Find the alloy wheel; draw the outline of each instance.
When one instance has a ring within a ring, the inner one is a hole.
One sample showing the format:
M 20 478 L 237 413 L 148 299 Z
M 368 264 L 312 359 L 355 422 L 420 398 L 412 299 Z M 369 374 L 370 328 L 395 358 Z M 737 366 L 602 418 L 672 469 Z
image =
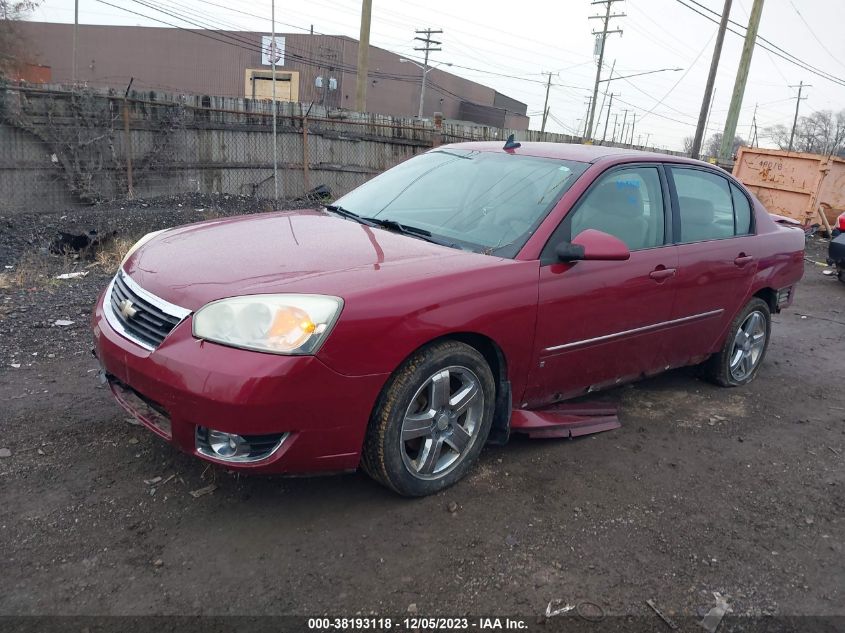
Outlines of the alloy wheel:
M 451 366 L 438 371 L 425 380 L 415 394 L 405 413 L 401 430 L 401 445 L 403 462 L 411 474 L 422 479 L 436 479 L 445 475 L 457 466 L 476 441 L 481 424 L 484 407 L 484 393 L 478 376 L 469 368 L 461 366 Z
M 732 378 L 738 382 L 746 380 L 754 371 L 761 360 L 766 343 L 767 331 L 765 316 L 760 312 L 755 310 L 748 314 L 736 334 L 731 352 L 729 368 Z

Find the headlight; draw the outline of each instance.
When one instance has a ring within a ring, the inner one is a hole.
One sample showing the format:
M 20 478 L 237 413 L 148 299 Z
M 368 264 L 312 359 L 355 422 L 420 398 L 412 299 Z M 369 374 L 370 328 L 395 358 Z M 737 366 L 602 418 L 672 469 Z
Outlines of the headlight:
M 142 246 L 158 235 L 164 232 L 169 229 L 164 229 L 152 232 L 145 235 L 134 244 L 126 253 L 121 261 L 120 268 L 124 267 L 123 266 L 130 256 Z
M 268 294 L 229 298 L 213 302 L 198 310 L 193 318 L 193 333 L 195 337 L 235 347 L 270 353 L 300 355 L 315 353 L 328 334 L 338 317 L 343 306 L 342 298 L 330 296 L 299 294 Z

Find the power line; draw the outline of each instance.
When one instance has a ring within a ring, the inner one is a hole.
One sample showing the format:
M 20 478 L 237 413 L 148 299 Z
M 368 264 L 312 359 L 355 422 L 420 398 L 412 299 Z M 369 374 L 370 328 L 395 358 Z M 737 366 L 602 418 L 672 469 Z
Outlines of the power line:
M 101 4 L 171 27 L 202 37 L 254 53 L 261 52 L 261 45 L 247 38 L 241 26 L 237 32 L 217 30 L 208 33 L 208 25 L 232 26 L 224 21 L 197 17 L 198 12 L 193 12 L 176 2 L 168 3 L 167 10 L 149 0 L 130 0 L 148 8 L 197 28 L 187 28 L 169 20 L 157 17 L 103 0 L 96 0 Z M 310 58 L 310 53 L 288 43 L 285 50 L 290 58 L 304 65 L 320 68 L 324 66 L 325 60 Z M 405 75 L 380 71 L 370 71 L 369 76 L 386 80 L 413 83 L 419 82 L 419 77 L 415 75 Z M 510 78 L 540 85 L 547 84 L 543 80 L 501 73 L 460 65 L 452 66 L 475 72 Z M 465 96 L 457 94 L 443 87 L 433 80 L 429 79 L 430 87 L 443 96 L 470 102 Z M 568 92 L 568 89 L 590 92 L 586 87 L 553 82 L 550 87 Z M 354 74 L 358 71 L 354 66 L 339 63 L 335 65 L 338 71 Z M 654 112 L 653 114 L 659 118 L 687 125 L 685 122 Z M 646 112 L 644 108 L 620 100 L 631 107 Z M 234 9 L 232 10 L 253 17 L 262 17 Z M 199 0 L 213 6 L 218 4 L 209 0 Z M 316 33 L 330 37 L 343 37 Z M 302 29 L 294 25 L 287 24 L 293 28 Z
M 675 83 L 653 107 L 641 117 L 641 121 L 647 117 L 650 114 L 668 98 L 671 94 L 689 73 L 698 61 L 714 37 L 712 35 L 702 48 L 692 63 Z
M 103 0 L 95 0 L 100 3 L 176 29 L 251 52 L 262 52 L 261 46 L 238 32 L 230 32 L 219 30 L 209 31 L 208 26 L 214 23 L 201 18 L 189 17 L 172 10 L 164 9 L 152 2 L 141 0 L 130 0 L 133 2 L 154 10 L 196 27 L 199 29 L 186 28 L 180 25 Z M 291 58 L 307 66 L 322 68 L 323 61 L 313 59 L 296 51 L 304 52 L 288 43 L 286 50 Z M 415 83 L 420 80 L 417 76 L 383 72 L 374 70 L 367 75 L 390 80 L 410 82 Z M 338 70 L 352 74 L 357 74 L 357 68 L 351 65 L 337 64 Z
M 765 50 L 809 72 L 834 83 L 845 86 L 845 79 L 837 77 L 812 65 L 789 53 L 782 48 L 763 37 L 758 35 L 756 45 Z M 721 18 L 721 14 L 693 0 L 674 0 L 688 9 L 715 23 L 719 23 L 716 19 L 685 3 L 690 2 Z M 730 28 L 726 29 L 737 36 L 744 37 L 742 33 Z M 730 19 L 730 23 L 741 28 L 746 28 Z M 766 44 L 772 48 L 767 47 Z
M 219 30 L 219 26 L 215 27 L 214 34 L 201 33 L 143 13 L 102 0 L 95 0 L 101 3 L 156 22 L 215 40 L 220 41 L 227 39 L 232 41 L 224 42 L 252 52 L 260 51 L 260 46 L 239 33 L 229 33 Z M 174 2 L 169 3 L 168 8 L 164 8 L 152 2 L 143 0 L 129 0 L 136 3 L 205 30 L 214 25 L 232 26 L 219 20 L 210 20 L 204 17 L 194 17 L 200 14 Z M 451 64 L 451 67 L 489 75 L 543 85 L 547 83 L 542 80 L 481 69 L 458 64 Z M 379 78 L 415 82 L 419 80 L 418 76 L 375 71 L 367 74 Z M 306 65 L 320 67 L 321 62 L 296 53 L 296 51 L 305 52 L 287 42 L 285 50 L 295 52 L 289 56 Z M 337 64 L 338 69 L 355 75 L 358 69 L 352 65 Z M 587 91 L 585 87 L 566 84 L 552 84 L 557 86 Z M 249 16 L 263 19 L 262 16 L 234 9 L 229 10 Z M 281 24 L 306 31 L 311 30 L 286 23 L 277 21 Z M 223 6 L 209 0 L 197 0 L 213 6 Z M 410 59 L 422 62 L 423 58 L 412 55 L 405 55 Z M 314 33 L 328 37 L 344 37 L 316 32 Z M 173 9 L 174 4 L 178 9 Z
M 796 6 L 792 0 L 789 0 L 790 4 L 795 12 L 806 27 L 807 29 L 819 45 L 829 56 L 841 66 L 845 67 L 845 65 L 839 60 L 838 56 L 830 51 L 816 34 L 807 21 Z

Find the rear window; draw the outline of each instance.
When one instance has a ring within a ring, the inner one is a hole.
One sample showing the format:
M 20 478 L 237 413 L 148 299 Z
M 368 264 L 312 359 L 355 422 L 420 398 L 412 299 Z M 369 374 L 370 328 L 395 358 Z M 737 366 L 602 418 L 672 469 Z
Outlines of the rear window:
M 752 233 L 752 226 L 751 219 L 752 217 L 751 206 L 747 197 L 734 183 L 730 184 L 734 206 L 735 228 L 735 235 L 746 235 Z
M 680 243 L 687 243 L 727 238 L 747 234 L 750 228 L 750 206 L 746 197 L 724 177 L 701 169 L 684 168 L 672 166 L 670 170 L 677 191 L 680 227 Z

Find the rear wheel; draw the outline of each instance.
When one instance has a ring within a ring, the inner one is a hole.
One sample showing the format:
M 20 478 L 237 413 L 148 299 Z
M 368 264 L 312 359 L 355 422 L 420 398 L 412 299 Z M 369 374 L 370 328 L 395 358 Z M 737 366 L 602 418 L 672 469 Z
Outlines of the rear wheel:
M 434 493 L 457 482 L 468 472 L 484 445 L 492 425 L 495 397 L 495 381 L 491 370 L 483 356 L 475 349 L 461 342 L 445 341 L 419 350 L 396 371 L 380 396 L 369 425 L 362 456 L 363 467 L 373 478 L 405 496 L 422 496 Z
M 747 384 L 754 378 L 762 362 L 768 347 L 771 325 L 771 314 L 767 302 L 755 297 L 745 307 L 734 320 L 720 352 L 712 356 L 704 367 L 708 378 L 720 385 L 730 387 Z

